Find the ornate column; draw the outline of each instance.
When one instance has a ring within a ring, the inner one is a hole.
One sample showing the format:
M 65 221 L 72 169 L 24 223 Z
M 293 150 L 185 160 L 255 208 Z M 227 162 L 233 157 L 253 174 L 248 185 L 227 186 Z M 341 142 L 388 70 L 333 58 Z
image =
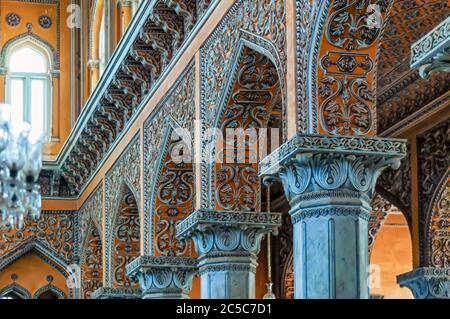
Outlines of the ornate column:
M 177 226 L 177 238 L 193 238 L 198 256 L 199 268 L 201 279 L 201 299 L 255 299 L 255 278 L 257 263 L 257 255 L 260 249 L 260 243 L 264 235 L 270 232 L 275 232 L 281 224 L 281 215 L 276 213 L 231 212 L 199 210 L 192 214 Z
M 197 273 L 197 262 L 195 258 L 156 256 L 141 256 L 126 266 L 127 276 L 138 279 L 142 290 L 142 299 L 189 299 L 193 276 Z
M 99 80 L 100 76 L 100 61 L 98 60 L 91 60 L 88 62 L 89 70 L 90 68 L 91 84 L 91 88 L 90 86 L 91 93 L 93 92 Z
M 111 288 L 101 287 L 92 293 L 91 298 L 92 299 L 141 299 L 142 291 L 138 288 L 127 287 L 119 288 Z
M 450 268 L 438 268 L 428 267 L 426 268 L 418 268 L 411 272 L 398 276 L 397 279 L 398 284 L 402 287 L 406 287 L 410 289 L 416 299 L 450 299 Z
M 126 31 L 128 26 L 131 21 L 133 14 L 133 4 L 131 0 L 118 0 L 118 5 L 120 17 L 120 27 L 121 35 L 123 36 Z
M 406 155 L 406 141 L 400 140 L 339 136 L 307 135 L 298 134 L 260 163 L 260 176 L 277 174 L 282 180 L 286 195 L 291 207 L 290 213 L 294 227 L 294 250 L 295 298 L 310 299 L 369 298 L 368 277 L 368 222 L 371 210 L 371 199 L 376 181 L 383 169 L 389 166 L 397 169 L 400 164 L 400 159 Z

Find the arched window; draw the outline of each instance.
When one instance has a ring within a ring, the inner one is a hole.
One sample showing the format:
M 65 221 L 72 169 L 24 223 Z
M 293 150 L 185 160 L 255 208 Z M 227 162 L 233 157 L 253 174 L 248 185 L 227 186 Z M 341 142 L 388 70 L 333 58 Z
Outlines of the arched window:
M 50 113 L 51 97 L 50 66 L 48 54 L 33 44 L 34 43 L 25 42 L 10 49 L 7 62 L 6 101 L 12 106 L 12 122 L 18 123 L 25 121 L 31 123 L 31 135 L 36 136 L 42 135 L 46 141 L 50 134 Z

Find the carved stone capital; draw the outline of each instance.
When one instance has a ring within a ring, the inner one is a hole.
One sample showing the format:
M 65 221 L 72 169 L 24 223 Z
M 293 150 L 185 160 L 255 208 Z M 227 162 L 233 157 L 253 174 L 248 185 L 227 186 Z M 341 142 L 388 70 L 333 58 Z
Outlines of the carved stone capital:
M 89 60 L 88 62 L 88 66 L 92 69 L 99 69 L 100 65 L 100 60 Z
M 142 293 L 141 289 L 137 288 L 128 287 L 118 288 L 111 288 L 101 287 L 92 293 L 91 298 L 92 299 L 141 299 L 142 295 Z
M 190 291 L 192 287 L 192 278 L 198 271 L 196 258 L 178 257 L 154 256 L 141 256 L 126 266 L 127 276 L 138 279 L 143 293 L 143 299 L 188 299 Z
M 199 268 L 201 279 L 201 299 L 255 299 L 255 282 L 257 262 L 257 255 L 260 249 L 260 244 L 264 235 L 271 232 L 276 232 L 282 221 L 280 213 L 259 213 L 232 211 L 219 211 L 199 210 L 192 214 L 177 226 L 177 238 L 193 238 L 198 256 Z
M 428 267 L 424 268 L 418 268 L 409 273 L 403 274 L 397 277 L 397 281 L 400 286 L 409 288 L 416 299 L 450 299 L 450 268 L 437 268 Z
M 195 242 L 197 253 L 201 256 L 207 254 L 247 253 L 256 255 L 260 249 L 260 242 L 264 235 L 270 232 L 276 232 L 278 227 L 281 226 L 281 214 L 277 213 L 256 213 L 250 212 L 197 210 L 177 226 L 177 237 L 182 238 L 192 238 Z
M 423 78 L 427 78 L 431 71 L 438 70 L 450 72 L 450 16 L 418 41 L 411 46 L 411 68 L 418 68 L 420 74 Z
M 385 168 L 389 167 L 398 168 L 401 160 L 406 154 L 406 141 L 402 140 L 357 137 L 335 136 L 303 135 L 299 134 L 283 145 L 260 163 L 260 176 L 278 174 L 283 183 L 286 195 L 294 211 L 298 209 L 306 216 L 317 214 L 321 215 L 330 213 L 330 209 L 308 210 L 312 208 L 331 206 L 335 207 L 352 206 L 365 208 L 367 212 L 363 210 L 333 209 L 333 213 L 346 214 L 357 214 L 366 219 L 369 219 L 371 197 L 378 177 Z

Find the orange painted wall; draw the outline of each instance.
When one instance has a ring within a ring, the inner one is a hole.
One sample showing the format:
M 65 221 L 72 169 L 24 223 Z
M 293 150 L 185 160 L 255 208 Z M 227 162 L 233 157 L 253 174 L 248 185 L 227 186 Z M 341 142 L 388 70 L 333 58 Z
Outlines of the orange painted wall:
M 411 291 L 407 288 L 401 288 L 396 282 L 396 276 L 413 270 L 412 250 L 412 242 L 410 233 L 406 219 L 401 213 L 389 213 L 375 240 L 371 257 L 370 264 L 379 266 L 381 278 L 379 287 L 372 289 L 371 293 L 377 295 L 382 295 L 387 299 L 413 299 Z
M 69 293 L 65 278 L 64 276 L 45 262 L 35 254 L 29 254 L 22 257 L 10 265 L 0 273 L 0 289 L 1 289 L 15 282 L 10 277 L 15 273 L 17 276 L 16 283 L 25 288 L 34 296 L 35 292 L 41 288 L 48 285 L 47 276 L 50 275 L 54 278 L 51 284 L 63 291 L 68 298 Z
M 68 17 L 67 8 L 70 0 L 60 0 L 60 76 L 53 78 L 52 111 L 52 135 L 55 139 L 50 143 L 44 146 L 44 155 L 52 156 L 58 153 L 69 134 L 71 129 L 71 94 L 70 89 L 71 67 L 70 63 L 71 49 L 71 32 L 66 23 Z M 56 52 L 58 39 L 57 34 L 57 4 L 36 3 L 29 1 L 16 1 L 2 0 L 0 3 L 0 49 L 9 40 L 19 35 L 27 32 L 26 24 L 31 22 L 33 26 L 32 32 L 52 45 Z M 5 17 L 12 12 L 17 13 L 21 18 L 20 24 L 16 27 L 11 27 L 7 25 Z M 45 14 L 52 18 L 52 27 L 48 29 L 41 28 L 38 22 L 38 17 Z M 4 79 L 0 79 L 0 102 L 3 102 L 5 97 L 5 90 Z

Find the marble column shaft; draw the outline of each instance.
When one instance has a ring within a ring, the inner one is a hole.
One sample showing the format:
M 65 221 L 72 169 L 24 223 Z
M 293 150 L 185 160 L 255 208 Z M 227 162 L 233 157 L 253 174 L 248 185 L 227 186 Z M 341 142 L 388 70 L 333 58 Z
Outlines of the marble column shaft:
M 292 218 L 294 238 L 294 284 L 295 298 L 302 299 L 369 299 L 368 274 L 368 222 L 371 211 L 371 199 L 377 178 L 386 167 L 398 168 L 400 161 L 406 154 L 406 142 L 402 140 L 338 136 L 308 135 L 298 134 L 260 163 L 260 176 L 266 176 L 275 174 L 281 178 L 287 198 L 291 207 L 290 214 Z

